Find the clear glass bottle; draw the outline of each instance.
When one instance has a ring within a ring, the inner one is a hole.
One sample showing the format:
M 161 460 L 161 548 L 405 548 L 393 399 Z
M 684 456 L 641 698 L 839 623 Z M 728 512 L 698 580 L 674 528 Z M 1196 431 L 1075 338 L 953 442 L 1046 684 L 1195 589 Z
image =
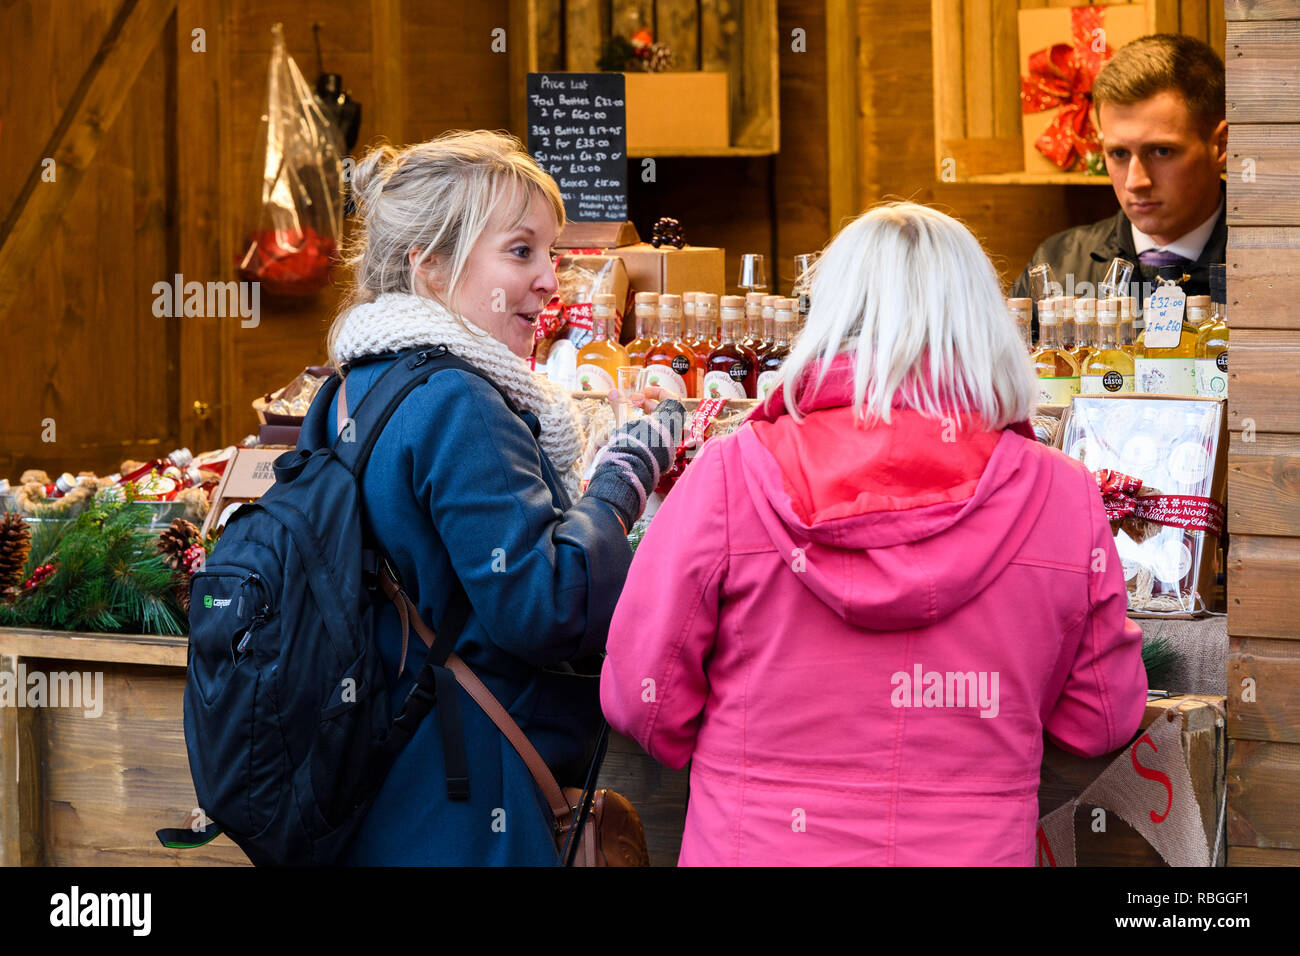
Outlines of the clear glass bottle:
M 658 294 L 653 292 L 637 292 L 634 301 L 635 339 L 626 346 L 630 365 L 644 365 L 646 355 L 655 343 L 654 331 L 657 326 L 658 316 Z
M 1034 349 L 1032 338 L 1032 300 L 1028 298 L 1007 298 L 1006 303 L 1008 314 L 1018 331 L 1027 352 L 1033 353 Z
M 613 389 L 617 380 L 617 368 L 631 364 L 627 350 L 617 343 L 608 338 L 608 329 L 613 326 L 615 319 L 615 296 L 611 294 L 598 294 L 594 297 L 592 326 L 593 340 L 579 352 L 577 360 L 578 381 L 580 390 L 586 392 L 607 392 Z
M 1072 396 L 1079 393 L 1080 385 L 1079 367 L 1063 347 L 1060 336 L 1060 318 L 1054 298 L 1045 298 L 1039 302 L 1038 313 L 1040 336 L 1040 347 L 1033 353 L 1032 358 L 1038 379 L 1038 403 L 1060 405 L 1070 403 Z
M 719 323 L 719 295 L 711 293 L 696 293 L 696 312 L 698 331 L 696 340 L 687 344 L 697 357 L 697 377 L 695 394 L 703 397 L 704 375 L 707 370 L 704 359 L 714 347 L 711 340 Z
M 1229 332 L 1227 321 L 1226 294 L 1226 270 L 1224 264 L 1210 264 L 1211 301 L 1211 318 L 1198 334 L 1196 353 L 1197 394 L 1209 397 L 1223 398 L 1227 397 Z
M 741 340 L 746 347 L 759 354 L 766 344 L 763 338 L 763 300 L 767 297 L 760 293 L 750 292 L 744 298 L 744 321 Z
M 1081 368 L 1080 394 L 1111 394 L 1135 391 L 1134 380 L 1134 359 L 1119 346 L 1119 305 L 1115 298 L 1097 301 L 1097 347 L 1086 359 Z
M 1098 348 L 1099 334 L 1096 308 L 1097 300 L 1093 298 L 1075 298 L 1074 303 L 1076 335 L 1076 346 L 1070 353 L 1082 370 L 1087 359 Z M 1116 327 L 1116 340 L 1118 344 L 1118 321 Z
M 1061 339 L 1064 349 L 1073 353 L 1078 344 L 1075 325 L 1075 301 L 1073 297 L 1058 295 L 1056 298 L 1057 312 L 1060 319 L 1061 333 Z
M 684 292 L 682 296 L 682 341 L 690 346 L 697 341 L 696 303 L 699 292 Z
M 737 338 L 743 332 L 746 316 L 744 299 L 739 296 L 723 296 L 720 325 L 722 340 L 719 346 L 710 351 L 704 364 L 705 370 L 700 398 L 756 398 L 758 363 L 756 353 Z
M 1136 359 L 1137 351 L 1135 325 L 1136 297 L 1118 297 L 1120 324 L 1120 348 Z
M 658 301 L 659 323 L 658 341 L 646 355 L 645 365 L 649 371 L 646 380 L 646 385 L 661 387 L 678 398 L 696 397 L 693 387 L 696 380 L 697 357 L 681 340 L 682 303 L 681 296 L 673 294 L 661 294 Z
M 1138 337 L 1135 361 L 1136 391 L 1151 394 L 1196 395 L 1196 374 L 1195 365 L 1198 334 L 1189 314 L 1190 310 L 1185 308 L 1178 342 L 1170 347 L 1157 348 L 1146 345 L 1149 328 L 1145 327 Z
M 764 400 L 779 381 L 781 367 L 791 350 L 792 334 L 795 323 L 795 310 L 784 309 L 775 313 L 773 321 L 774 330 L 772 346 L 759 358 L 759 372 L 756 397 Z

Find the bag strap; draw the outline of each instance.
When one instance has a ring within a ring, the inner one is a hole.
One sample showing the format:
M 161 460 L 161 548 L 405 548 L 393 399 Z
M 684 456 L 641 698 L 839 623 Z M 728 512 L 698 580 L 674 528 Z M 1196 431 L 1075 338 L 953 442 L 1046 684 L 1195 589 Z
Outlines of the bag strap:
M 464 688 L 514 747 L 545 797 L 558 826 L 567 820 L 574 810 L 565 798 L 562 790 L 543 759 L 517 724 L 491 692 L 458 655 L 452 653 L 447 656 L 447 666 L 455 676 L 455 680 Z M 432 649 L 438 636 L 428 628 L 408 595 L 392 579 L 385 568 L 381 573 L 381 587 L 403 612 L 403 646 L 407 639 L 406 629 L 408 622 L 425 644 Z

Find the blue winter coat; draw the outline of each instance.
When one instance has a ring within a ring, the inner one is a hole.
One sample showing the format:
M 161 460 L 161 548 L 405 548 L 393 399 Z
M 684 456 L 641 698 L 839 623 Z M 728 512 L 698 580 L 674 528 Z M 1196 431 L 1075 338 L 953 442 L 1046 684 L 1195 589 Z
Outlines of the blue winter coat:
M 566 663 L 600 654 L 632 554 L 616 512 L 604 502 L 586 497 L 572 505 L 538 439 L 539 425 L 533 414 L 514 415 L 491 384 L 471 373 L 444 368 L 410 393 L 379 437 L 362 480 L 363 498 L 371 526 L 428 626 L 437 629 L 457 575 L 474 608 L 455 647 L 530 738 L 563 786 L 580 785 L 600 723 L 597 668 L 581 677 Z M 468 694 L 460 690 L 470 781 L 469 801 L 448 800 L 437 705 L 397 760 L 342 861 L 354 865 L 556 865 L 550 811 L 520 757 Z M 426 648 L 413 631 L 401 679 L 396 679 L 401 641 L 396 608 L 381 598 L 379 640 L 396 713 L 422 663 Z M 352 410 L 392 360 L 357 365 L 347 376 L 347 398 Z

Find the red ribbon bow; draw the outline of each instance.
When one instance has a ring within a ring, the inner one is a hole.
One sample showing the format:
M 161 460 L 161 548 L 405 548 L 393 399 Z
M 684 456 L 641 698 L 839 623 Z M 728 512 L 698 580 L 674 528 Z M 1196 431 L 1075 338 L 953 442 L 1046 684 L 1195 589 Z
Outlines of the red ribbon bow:
M 687 427 L 681 444 L 677 449 L 673 465 L 660 478 L 655 490 L 662 495 L 667 495 L 685 470 L 687 463 L 686 453 L 688 449 L 698 448 L 707 440 L 706 432 L 726 404 L 727 399 L 723 398 L 702 399 Z
M 1183 530 L 1207 532 L 1219 536 L 1222 531 L 1225 515 L 1224 506 L 1215 499 L 1191 495 L 1167 495 L 1161 494 L 1142 496 L 1137 494 L 1142 485 L 1140 479 L 1112 470 L 1101 470 L 1093 473 L 1101 492 L 1107 518 L 1115 523 L 1130 516 Z
M 1021 78 L 1022 114 L 1036 113 L 1059 107 L 1058 112 L 1046 130 L 1035 142 L 1035 147 L 1062 170 L 1082 168 L 1084 154 L 1100 148 L 1098 134 L 1091 117 L 1093 83 L 1104 61 L 1114 52 L 1107 46 L 1100 52 L 1093 50 L 1094 37 L 1103 38 L 1104 6 L 1076 8 L 1071 10 L 1073 44 L 1059 43 L 1030 55 L 1028 63 L 1029 76 Z

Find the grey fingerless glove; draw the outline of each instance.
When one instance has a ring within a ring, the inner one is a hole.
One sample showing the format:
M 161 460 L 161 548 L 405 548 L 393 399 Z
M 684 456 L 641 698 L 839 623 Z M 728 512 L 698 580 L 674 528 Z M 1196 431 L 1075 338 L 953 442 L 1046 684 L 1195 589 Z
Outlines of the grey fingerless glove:
M 644 510 L 648 496 L 658 482 L 660 475 L 671 466 L 685 429 L 685 409 L 680 402 L 669 399 L 659 403 L 654 412 L 624 426 L 616 431 L 597 457 L 596 467 L 586 493 L 605 501 L 615 508 L 627 529 L 631 529 Z

